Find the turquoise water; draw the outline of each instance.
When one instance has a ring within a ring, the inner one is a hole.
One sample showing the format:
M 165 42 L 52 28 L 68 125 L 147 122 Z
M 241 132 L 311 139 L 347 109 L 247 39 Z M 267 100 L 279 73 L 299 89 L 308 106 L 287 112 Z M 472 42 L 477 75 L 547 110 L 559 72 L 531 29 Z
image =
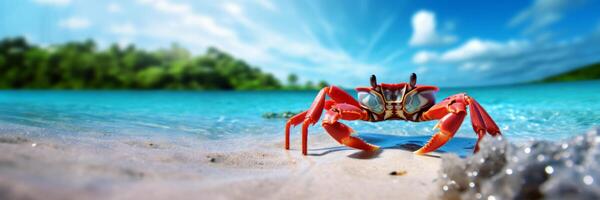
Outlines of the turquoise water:
M 200 139 L 219 139 L 237 137 L 283 137 L 284 119 L 265 119 L 260 116 L 266 112 L 300 111 L 308 107 L 317 92 L 313 91 L 294 92 L 286 91 L 239 92 L 229 91 L 32 91 L 0 91 L 0 127 L 10 126 L 25 129 L 43 129 L 36 134 L 50 137 L 63 134 L 75 135 L 95 134 L 100 133 L 125 136 L 130 135 L 175 135 Z M 478 100 L 496 121 L 505 135 L 514 141 L 524 141 L 532 139 L 556 140 L 582 133 L 594 126 L 600 125 L 600 81 L 475 88 L 458 88 L 442 89 L 437 95 L 438 100 L 459 92 L 466 92 Z M 432 128 L 435 122 L 416 123 L 400 121 L 394 121 L 375 123 L 351 121 L 346 123 L 359 132 L 405 136 L 428 136 L 433 134 Z M 468 118 L 457 134 L 462 137 L 475 137 Z M 316 126 L 309 130 L 314 134 L 324 134 L 322 127 Z M 294 136 L 299 130 L 295 129 Z

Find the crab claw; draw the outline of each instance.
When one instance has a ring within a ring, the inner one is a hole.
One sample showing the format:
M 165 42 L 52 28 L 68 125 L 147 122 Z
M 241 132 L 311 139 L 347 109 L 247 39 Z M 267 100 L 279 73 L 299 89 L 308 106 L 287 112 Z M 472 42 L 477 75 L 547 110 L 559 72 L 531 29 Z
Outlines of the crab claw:
M 450 112 L 444 116 L 434 128 L 438 127 L 440 131 L 433 135 L 431 139 L 422 147 L 413 153 L 421 155 L 437 150 L 439 148 L 452 138 L 456 132 L 460 127 L 466 115 L 465 105 L 460 103 L 456 103 L 451 106 L 458 109 L 454 112 Z
M 479 143 L 483 136 L 487 133 L 493 136 L 500 136 L 501 134 L 500 130 L 494 121 L 480 104 L 471 97 L 463 93 L 461 93 L 449 97 L 432 107 L 420 117 L 422 121 L 440 119 L 439 123 L 434 128 L 440 128 L 440 131 L 435 134 L 429 141 L 429 142 L 420 149 L 415 152 L 417 154 L 424 154 L 435 150 L 446 143 L 449 139 L 453 137 L 463 121 L 466 115 L 466 109 L 469 108 L 471 117 L 471 121 L 473 129 L 478 137 L 477 143 L 475 145 L 474 152 L 477 152 L 479 148 Z
M 368 143 L 361 139 L 355 136 L 355 131 L 346 125 L 337 121 L 337 120 L 341 118 L 351 120 L 355 120 L 361 117 L 361 114 L 349 112 L 342 116 L 339 113 L 332 110 L 327 110 L 322 125 L 325 129 L 335 140 L 344 145 L 353 148 L 368 151 L 374 151 L 379 149 L 379 147 Z M 353 108 L 352 105 L 342 104 L 335 107 L 347 111 Z
M 379 149 L 379 146 L 372 145 L 357 137 L 353 136 L 355 132 L 349 127 L 339 122 L 332 123 L 334 124 L 323 123 L 323 126 L 326 130 L 335 140 L 344 145 L 353 148 L 368 151 L 375 151 Z

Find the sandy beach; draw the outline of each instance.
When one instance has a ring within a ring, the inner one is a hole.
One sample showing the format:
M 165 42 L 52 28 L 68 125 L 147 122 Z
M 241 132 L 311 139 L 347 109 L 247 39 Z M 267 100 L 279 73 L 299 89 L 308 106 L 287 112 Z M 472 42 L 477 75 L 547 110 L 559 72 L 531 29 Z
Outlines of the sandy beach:
M 377 152 L 368 153 L 341 147 L 325 134 L 312 134 L 309 141 L 309 156 L 302 156 L 299 150 L 300 143 L 297 137 L 293 137 L 292 150 L 284 151 L 282 138 L 246 138 L 211 141 L 190 139 L 190 137 L 155 137 L 141 136 L 122 138 L 105 134 L 89 135 L 85 137 L 65 136 L 51 138 L 37 137 L 35 133 L 44 130 L 35 130 L 28 134 L 9 134 L 10 130 L 5 129 L 0 136 L 0 199 L 258 199 L 431 199 L 441 159 L 434 156 L 418 156 L 403 148 L 387 148 Z M 393 171 L 399 171 L 402 175 L 389 175 Z

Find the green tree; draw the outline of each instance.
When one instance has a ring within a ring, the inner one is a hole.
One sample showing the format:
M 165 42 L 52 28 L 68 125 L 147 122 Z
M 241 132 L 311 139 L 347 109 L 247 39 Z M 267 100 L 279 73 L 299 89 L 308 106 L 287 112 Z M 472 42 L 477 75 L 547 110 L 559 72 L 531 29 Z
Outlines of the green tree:
M 317 86 L 318 90 L 319 89 L 329 86 L 329 84 L 325 81 L 320 81 Z
M 307 81 L 305 84 L 304 89 L 309 90 L 314 90 L 315 88 L 315 86 L 312 81 Z
M 289 74 L 287 78 L 288 84 L 291 86 L 296 86 L 298 81 L 298 78 L 296 74 Z
M 30 44 L 22 37 L 8 38 L 0 40 L 0 88 L 79 89 L 197 89 L 253 90 L 278 89 L 284 88 L 279 80 L 271 74 L 263 72 L 258 68 L 213 47 L 207 49 L 206 53 L 193 57 L 190 52 L 176 44 L 172 44 L 170 48 L 151 51 L 139 49 L 132 45 L 124 47 L 114 44 L 103 50 L 99 49 L 93 40 L 74 41 L 42 48 L 34 44 Z M 290 74 L 288 81 L 289 85 L 294 87 L 285 86 L 289 89 L 311 89 L 315 87 L 312 82 L 307 84 L 303 87 L 298 86 L 298 76 Z

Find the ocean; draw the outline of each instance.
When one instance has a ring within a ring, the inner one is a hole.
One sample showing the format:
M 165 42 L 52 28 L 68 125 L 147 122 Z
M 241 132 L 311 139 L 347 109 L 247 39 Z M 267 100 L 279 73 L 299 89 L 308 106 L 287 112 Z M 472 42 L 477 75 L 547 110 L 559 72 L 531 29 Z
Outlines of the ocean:
M 175 136 L 192 140 L 209 140 L 230 139 L 238 137 L 283 138 L 285 119 L 266 119 L 261 116 L 267 112 L 301 111 L 309 107 L 317 91 L 102 91 L 6 90 L 0 92 L 0 134 L 24 134 L 33 137 L 60 137 L 65 134 L 71 137 L 98 135 L 126 137 L 131 135 L 153 137 L 168 137 Z M 591 128 L 600 125 L 600 81 L 577 82 L 468 88 L 442 88 L 436 95 L 438 101 L 450 95 L 465 92 L 479 101 L 497 123 L 506 137 L 513 142 L 529 141 L 534 139 L 557 140 L 585 132 Z M 349 121 L 345 123 L 360 133 L 371 133 L 398 136 L 428 136 L 433 134 L 432 128 L 437 121 L 419 123 L 400 121 L 389 121 L 376 123 L 356 121 Z M 456 136 L 471 138 L 475 137 L 468 116 Z M 310 129 L 311 134 L 326 134 L 318 124 Z M 300 128 L 296 128 L 291 135 L 297 136 Z M 352 95 L 357 96 L 353 90 L 348 90 Z

